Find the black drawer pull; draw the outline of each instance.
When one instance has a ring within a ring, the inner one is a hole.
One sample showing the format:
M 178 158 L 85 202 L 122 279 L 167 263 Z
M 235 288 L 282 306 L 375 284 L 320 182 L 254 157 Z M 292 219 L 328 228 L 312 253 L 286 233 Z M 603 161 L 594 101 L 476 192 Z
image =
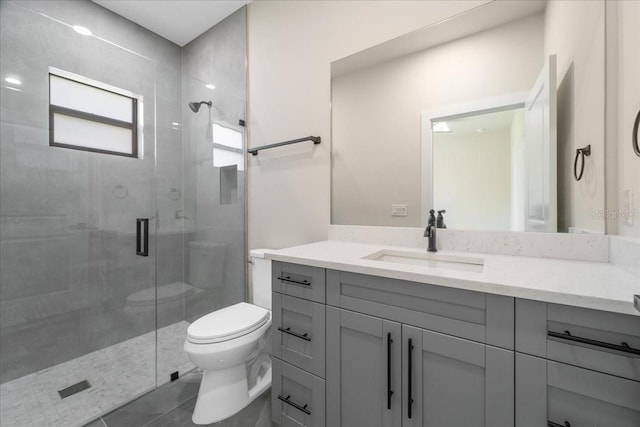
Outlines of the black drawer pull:
M 609 343 L 596 340 L 574 336 L 568 331 L 561 333 L 552 331 L 548 331 L 548 336 L 565 340 L 582 343 L 614 350 L 631 354 L 640 355 L 640 349 L 633 348 L 629 346 L 626 342 L 622 342 L 620 345 L 614 344 Z
M 305 404 L 304 406 L 300 406 L 300 405 L 295 403 L 290 400 L 290 395 L 286 395 L 288 396 L 286 398 L 281 395 L 278 395 L 277 398 L 282 401 L 291 406 L 303 412 L 308 415 L 311 415 L 311 411 L 306 407 L 309 405 Z
M 302 334 L 296 333 L 290 330 L 291 328 L 289 327 L 285 329 L 281 327 L 276 328 L 282 332 L 293 336 L 300 339 L 311 342 L 311 339 L 307 333 Z
M 290 275 L 285 277 L 278 277 L 277 279 L 284 282 L 291 283 L 299 285 L 307 286 L 311 286 L 311 282 L 310 282 L 307 280 L 300 281 L 298 280 L 291 279 Z
M 547 421 L 547 426 L 550 427 L 571 427 L 570 423 L 567 421 L 564 422 L 564 424 L 559 424 L 551 421 Z
M 387 407 L 389 411 L 391 408 L 391 400 L 393 393 L 391 383 L 391 354 L 392 350 L 391 346 L 393 341 L 391 337 L 391 333 L 388 333 L 387 336 Z
M 413 402 L 412 393 L 412 355 L 414 347 L 412 339 L 409 339 L 408 342 L 408 385 L 407 414 L 409 419 L 413 418 L 412 417 L 412 406 Z

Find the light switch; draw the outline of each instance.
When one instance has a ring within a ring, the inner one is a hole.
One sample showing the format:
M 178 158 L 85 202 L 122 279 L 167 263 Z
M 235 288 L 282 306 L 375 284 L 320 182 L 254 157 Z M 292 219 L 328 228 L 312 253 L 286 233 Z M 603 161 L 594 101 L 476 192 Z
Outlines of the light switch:
M 407 205 L 405 204 L 392 204 L 391 207 L 391 216 L 398 217 L 406 217 L 407 215 Z

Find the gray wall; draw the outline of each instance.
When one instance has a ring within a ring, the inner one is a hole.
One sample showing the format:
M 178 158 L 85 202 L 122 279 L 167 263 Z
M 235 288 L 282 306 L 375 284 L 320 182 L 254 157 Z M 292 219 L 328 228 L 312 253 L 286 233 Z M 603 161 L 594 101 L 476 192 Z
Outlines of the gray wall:
M 0 380 L 4 382 L 150 331 L 156 327 L 155 308 L 133 311 L 126 309 L 127 296 L 141 290 L 168 283 L 184 281 L 184 249 L 182 225 L 174 220 L 175 211 L 183 209 L 184 199 L 172 200 L 168 191 L 174 187 L 184 194 L 181 162 L 182 148 L 180 131 L 172 128 L 171 122 L 181 122 L 181 51 L 178 46 L 89 1 L 3 1 L 0 6 L 1 75 L 16 74 L 22 78 L 21 93 L 3 88 L 0 103 L 0 308 Z M 53 66 L 144 95 L 144 159 L 135 159 L 50 147 L 48 139 L 48 66 Z M 134 256 L 134 224 L 137 216 L 154 218 L 161 231 L 152 242 L 152 256 L 146 259 Z M 56 20 L 88 27 L 98 36 L 135 53 L 96 39 L 81 36 Z M 159 318 L 159 326 L 177 321 Z M 177 318 L 181 321 L 185 316 L 181 305 Z M 157 249 L 159 263 L 156 271 L 155 254 Z

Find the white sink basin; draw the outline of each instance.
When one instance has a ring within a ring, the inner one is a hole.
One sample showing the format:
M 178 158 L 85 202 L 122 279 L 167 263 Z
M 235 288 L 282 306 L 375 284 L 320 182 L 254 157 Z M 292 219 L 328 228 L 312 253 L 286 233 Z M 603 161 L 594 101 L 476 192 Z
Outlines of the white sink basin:
M 483 272 L 484 261 L 482 258 L 442 254 L 427 252 L 393 250 L 385 249 L 363 257 L 363 259 L 399 264 L 417 265 L 426 267 L 464 271 Z

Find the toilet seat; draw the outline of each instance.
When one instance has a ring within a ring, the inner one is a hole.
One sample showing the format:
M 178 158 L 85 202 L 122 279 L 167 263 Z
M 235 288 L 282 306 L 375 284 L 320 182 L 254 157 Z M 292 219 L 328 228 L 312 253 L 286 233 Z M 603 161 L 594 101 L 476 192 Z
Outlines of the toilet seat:
M 194 321 L 187 329 L 187 340 L 196 344 L 209 344 L 231 340 L 250 333 L 256 330 L 269 321 L 270 313 L 267 309 L 247 303 L 242 302 L 208 314 Z

